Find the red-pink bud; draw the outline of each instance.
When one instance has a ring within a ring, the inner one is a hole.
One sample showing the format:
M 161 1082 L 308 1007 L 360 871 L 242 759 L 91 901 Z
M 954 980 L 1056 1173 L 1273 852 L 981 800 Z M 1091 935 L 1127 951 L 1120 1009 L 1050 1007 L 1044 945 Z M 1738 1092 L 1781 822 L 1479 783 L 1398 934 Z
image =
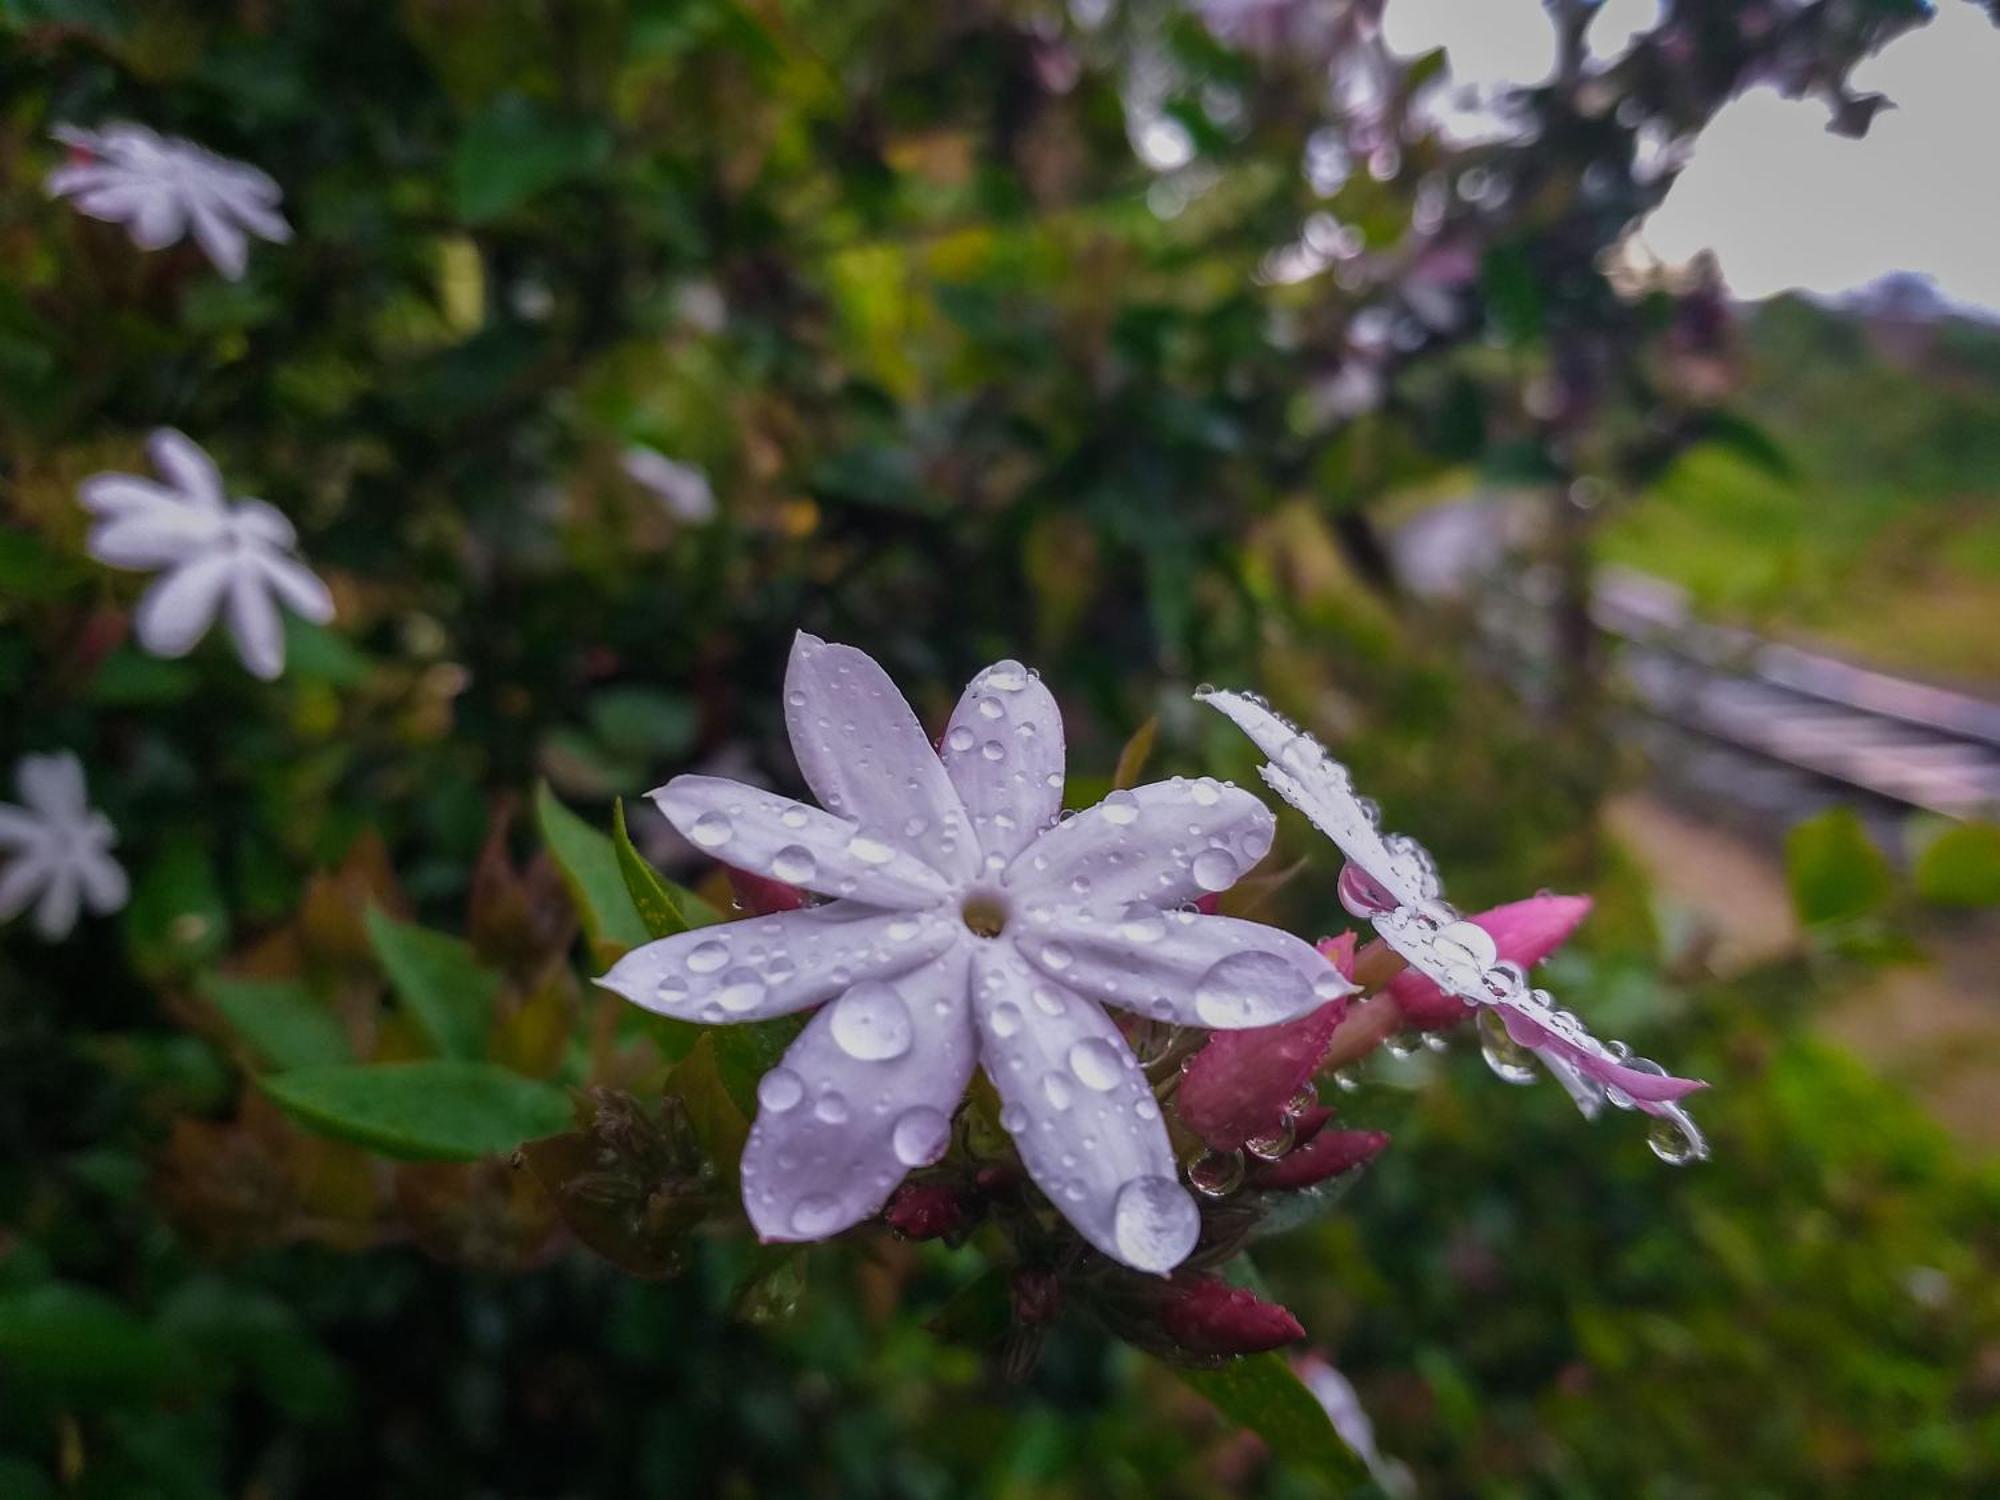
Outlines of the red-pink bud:
M 883 1211 L 884 1222 L 905 1238 L 922 1241 L 948 1236 L 964 1228 L 970 1218 L 960 1193 L 941 1183 L 906 1183 L 898 1188 Z
M 1385 1132 L 1362 1130 L 1332 1130 L 1317 1128 L 1306 1141 L 1275 1161 L 1256 1164 L 1249 1176 L 1250 1185 L 1265 1190 L 1296 1190 L 1329 1179 L 1373 1159 L 1388 1143 L 1390 1138 Z
M 1304 1338 L 1304 1328 L 1286 1307 L 1263 1301 L 1246 1289 L 1233 1287 L 1215 1277 L 1182 1272 L 1171 1279 L 1159 1309 L 1159 1323 L 1177 1345 L 1190 1353 L 1212 1356 L 1246 1355 L 1268 1351 Z
M 765 915 L 800 909 L 806 905 L 806 896 L 801 890 L 788 884 L 730 866 L 724 865 L 725 870 L 737 902 L 744 910 L 754 915 Z
M 1197 912 L 1206 915 L 1217 915 L 1220 908 L 1220 894 L 1211 892 L 1195 898 L 1194 905 Z
M 1544 960 L 1562 944 L 1591 911 L 1593 903 L 1588 896 L 1540 895 L 1473 915 L 1469 920 L 1493 936 L 1499 957 L 1527 969 Z M 1412 1029 L 1439 1030 L 1458 1024 L 1470 1014 L 1470 1006 L 1440 990 L 1432 981 L 1407 970 L 1390 981 L 1385 990 Z
M 1252 1030 L 1219 1032 L 1187 1063 L 1175 1105 L 1183 1120 L 1215 1150 L 1235 1150 L 1252 1137 L 1276 1131 L 1282 1120 L 1284 1107 L 1315 1074 L 1336 1028 L 1346 1013 L 1347 1001 L 1344 996 L 1290 1022 Z M 1352 965 L 1355 940 L 1351 932 L 1319 942 L 1318 951 L 1345 976 Z

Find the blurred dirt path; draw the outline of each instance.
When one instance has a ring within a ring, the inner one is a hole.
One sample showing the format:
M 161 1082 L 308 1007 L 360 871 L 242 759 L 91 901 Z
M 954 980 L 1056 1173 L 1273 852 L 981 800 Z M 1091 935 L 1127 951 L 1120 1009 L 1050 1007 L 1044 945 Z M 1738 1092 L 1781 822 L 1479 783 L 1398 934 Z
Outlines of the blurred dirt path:
M 1926 935 L 1933 962 L 1885 969 L 1831 1002 L 1821 1014 L 1820 1031 L 1871 1062 L 1881 1074 L 1905 1087 L 1969 1149 L 1986 1156 L 2000 1155 L 2000 933 L 1989 923 Z M 1631 795 L 1613 800 L 1606 812 L 1610 827 L 1646 867 L 1664 901 L 1701 921 L 1714 936 L 1714 965 L 1725 972 L 1781 955 L 1799 940 L 1782 869 L 1766 848 L 1694 819 L 1650 797 Z

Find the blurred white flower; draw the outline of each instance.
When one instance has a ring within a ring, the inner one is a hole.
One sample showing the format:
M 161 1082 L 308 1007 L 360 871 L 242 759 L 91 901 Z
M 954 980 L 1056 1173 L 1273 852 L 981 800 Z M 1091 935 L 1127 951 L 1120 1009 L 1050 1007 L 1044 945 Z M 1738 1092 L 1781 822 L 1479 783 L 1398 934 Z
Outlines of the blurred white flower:
M 125 224 L 134 243 L 145 251 L 166 248 L 191 232 L 210 262 L 227 278 L 240 279 L 247 265 L 248 234 L 275 242 L 288 242 L 293 232 L 277 206 L 283 194 L 277 183 L 257 168 L 215 154 L 191 142 L 162 136 L 143 126 L 121 122 L 96 131 L 61 125 L 52 134 L 83 157 L 51 171 L 44 186 L 50 196 L 70 199 L 78 211 L 95 218 Z
M 35 929 L 48 941 L 60 940 L 74 927 L 81 905 L 100 915 L 115 911 L 125 905 L 130 890 L 125 872 L 109 852 L 117 838 L 107 818 L 89 808 L 82 766 L 73 753 L 25 756 L 16 766 L 15 779 L 21 805 L 0 803 L 0 856 L 6 860 L 0 875 L 0 921 L 13 918 L 33 903 Z
M 635 444 L 627 448 L 621 460 L 621 467 L 632 481 L 657 498 L 672 516 L 683 522 L 699 523 L 714 519 L 716 502 L 707 474 L 699 467 L 677 461 L 645 445 Z
M 184 656 L 201 640 L 221 610 L 246 669 L 266 680 L 278 677 L 284 666 L 284 633 L 278 605 L 321 625 L 333 617 L 333 600 L 324 583 L 297 557 L 295 529 L 279 511 L 258 498 L 228 503 L 217 467 L 202 449 L 179 431 L 160 429 L 148 440 L 149 455 L 166 484 L 118 472 L 93 475 L 79 487 L 79 501 L 99 519 L 88 538 L 88 550 L 95 559 L 118 568 L 161 571 L 134 611 L 134 629 L 144 649 L 163 658 Z
M 1061 820 L 1064 755 L 1062 716 L 1046 686 L 1018 662 L 1002 660 L 972 679 L 938 748 L 881 667 L 860 651 L 800 634 L 786 675 L 786 719 L 801 771 L 825 809 L 725 780 L 684 774 L 651 795 L 669 821 L 697 847 L 741 870 L 830 898 L 824 903 L 685 932 L 632 949 L 598 982 L 644 1008 L 700 1024 L 745 1023 L 821 1007 L 758 1089 L 760 1107 L 740 1165 L 745 1208 L 764 1240 L 820 1240 L 877 1214 L 906 1173 L 940 1160 L 975 1066 L 984 1066 L 1027 1170 L 1057 1210 L 1104 1254 L 1141 1270 L 1166 1273 L 1193 1250 L 1200 1212 L 1184 1187 L 1155 1093 L 1106 1006 L 1195 1027 L 1238 1029 L 1288 1020 L 1353 988 L 1310 945 L 1276 928 L 1191 910 L 1194 899 L 1227 888 L 1270 849 L 1275 819 L 1249 792 L 1202 777 L 1113 791 L 1098 805 Z

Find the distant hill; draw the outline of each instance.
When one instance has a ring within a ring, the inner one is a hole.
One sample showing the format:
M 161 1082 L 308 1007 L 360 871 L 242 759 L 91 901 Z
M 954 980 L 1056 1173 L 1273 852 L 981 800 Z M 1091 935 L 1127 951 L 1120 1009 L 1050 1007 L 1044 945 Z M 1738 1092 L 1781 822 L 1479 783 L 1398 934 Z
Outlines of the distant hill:
M 1791 472 L 1781 475 L 1733 453 L 1698 450 L 1611 527 L 1605 543 L 1609 557 L 1680 581 L 1706 611 L 1840 647 L 1885 665 L 1990 686 L 2000 678 L 2000 447 L 2000 323 L 1946 303 L 1918 280 L 1897 276 L 1833 304 L 1791 294 L 1743 309 L 1740 333 L 1745 375 L 1736 408 L 1766 429 L 1786 455 Z

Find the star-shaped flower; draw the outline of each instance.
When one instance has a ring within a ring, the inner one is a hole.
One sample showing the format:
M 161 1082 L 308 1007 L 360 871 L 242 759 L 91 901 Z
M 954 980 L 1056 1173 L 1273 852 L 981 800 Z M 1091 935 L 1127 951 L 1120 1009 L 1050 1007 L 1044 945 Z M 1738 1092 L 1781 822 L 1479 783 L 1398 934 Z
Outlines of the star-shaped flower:
M 79 490 L 79 501 L 99 519 L 87 542 L 91 556 L 113 567 L 162 571 L 136 607 L 133 626 L 142 645 L 155 656 L 180 657 L 190 651 L 206 633 L 220 608 L 248 671 L 272 680 L 284 669 L 284 637 L 279 604 L 315 623 L 331 620 L 334 605 L 325 584 L 298 558 L 293 525 L 273 507 L 257 498 L 228 503 L 218 470 L 204 450 L 178 431 L 162 428 L 149 439 L 149 454 L 166 485 L 128 474 L 106 473 L 86 478 Z
M 44 187 L 50 196 L 71 199 L 78 211 L 98 219 L 125 224 L 133 242 L 143 250 L 163 249 L 191 232 L 210 262 L 226 277 L 239 280 L 247 266 L 248 234 L 275 242 L 289 241 L 293 232 L 277 206 L 283 196 L 277 183 L 257 168 L 215 154 L 191 142 L 162 136 L 143 126 L 120 122 L 97 132 L 63 125 L 52 134 L 71 147 L 77 158 L 50 173 Z
M 46 940 L 59 940 L 73 928 L 81 905 L 101 915 L 123 907 L 130 892 L 125 872 L 108 851 L 117 839 L 109 820 L 89 807 L 82 765 L 72 753 L 25 756 L 16 766 L 16 786 L 22 805 L 0 803 L 0 853 L 6 860 L 0 875 L 0 920 L 11 919 L 33 903 L 35 927 Z
M 1001 1119 L 1039 1188 L 1095 1247 L 1136 1269 L 1165 1273 L 1188 1255 L 1200 1231 L 1199 1210 L 1182 1186 L 1155 1096 L 1106 1005 L 1184 1025 L 1232 1029 L 1282 1022 L 1350 990 L 1336 970 L 1301 939 L 1256 923 L 1192 911 L 1193 899 L 1226 888 L 1269 850 L 1275 820 L 1252 794 L 1208 778 L 1181 779 L 1115 792 L 1093 808 L 1062 818 L 1063 730 L 1056 703 L 1039 679 L 1014 660 L 990 666 L 969 684 L 936 751 L 889 677 L 864 652 L 799 635 L 786 677 L 786 718 L 801 771 L 825 809 L 722 779 L 682 775 L 652 795 L 677 830 L 724 862 L 834 898 L 822 904 L 665 938 L 630 952 L 600 982 L 645 1008 L 705 1024 L 761 1020 L 827 1002 L 759 1087 L 760 1109 L 741 1163 L 746 1210 L 766 1240 L 821 1239 L 876 1214 L 907 1171 L 939 1160 L 975 1065 L 983 1066 L 1002 1102 Z

